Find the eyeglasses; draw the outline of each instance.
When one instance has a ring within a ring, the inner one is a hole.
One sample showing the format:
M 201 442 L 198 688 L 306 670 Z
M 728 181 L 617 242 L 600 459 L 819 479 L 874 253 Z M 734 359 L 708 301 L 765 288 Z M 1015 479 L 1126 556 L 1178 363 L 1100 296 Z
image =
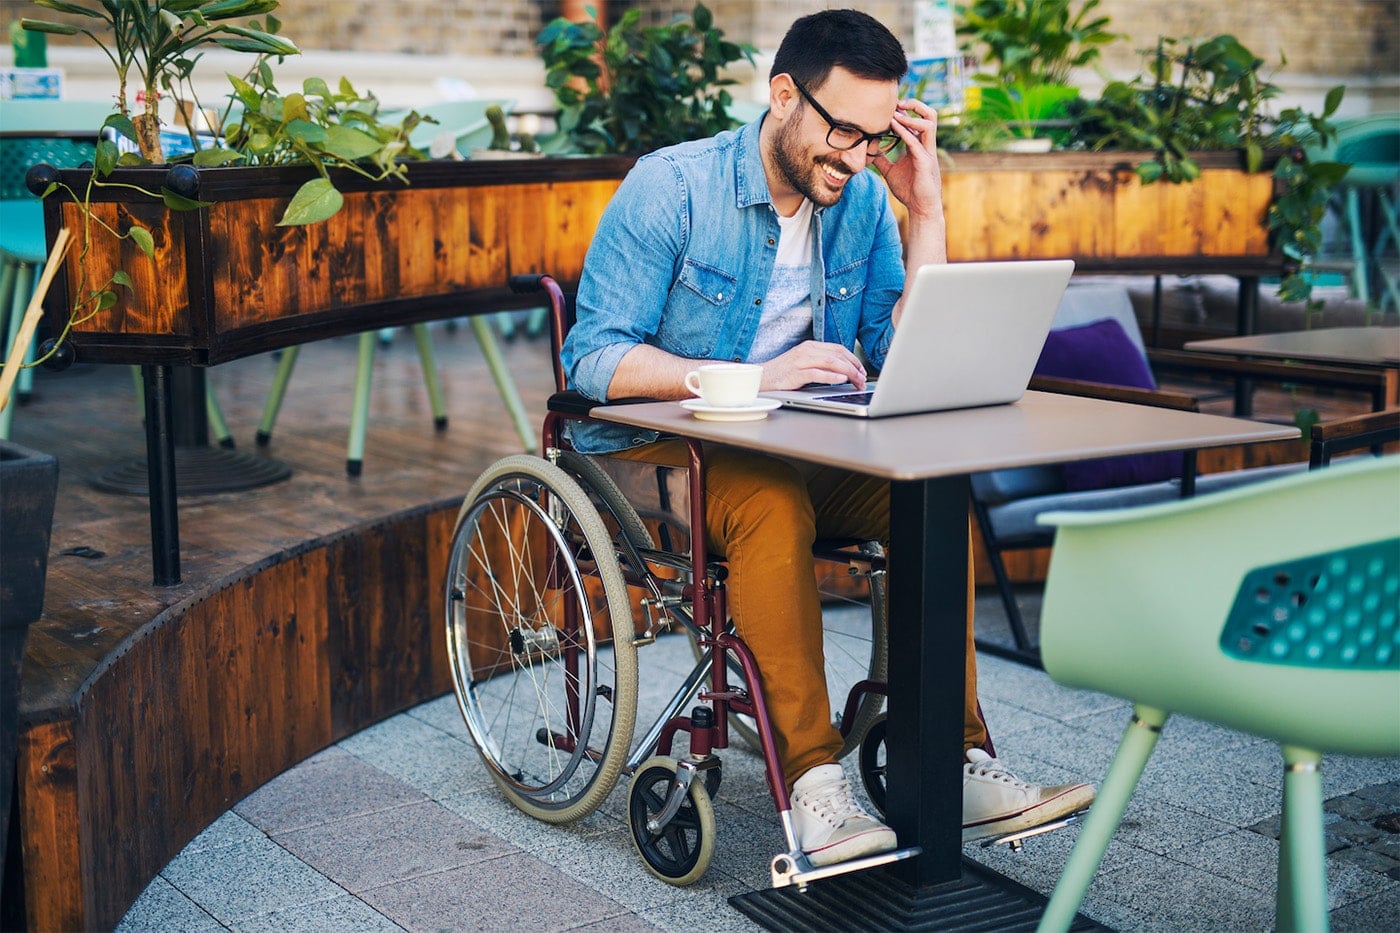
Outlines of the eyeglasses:
M 866 133 L 858 127 L 835 120 L 812 96 L 801 84 L 793 80 L 794 85 L 802 96 L 829 126 L 826 141 L 829 146 L 838 150 L 851 150 L 863 145 L 868 148 L 873 145 L 879 153 L 888 153 L 901 142 L 900 136 L 889 130 L 881 133 Z

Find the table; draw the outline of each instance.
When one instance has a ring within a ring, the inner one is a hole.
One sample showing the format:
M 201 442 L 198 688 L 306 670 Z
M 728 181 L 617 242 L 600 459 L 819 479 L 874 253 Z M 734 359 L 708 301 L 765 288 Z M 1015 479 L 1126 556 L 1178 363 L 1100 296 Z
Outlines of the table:
M 931 923 L 942 928 L 954 926 L 960 905 L 985 922 L 993 900 L 998 917 L 1024 923 L 1044 907 L 1039 894 L 961 859 L 961 779 L 969 476 L 978 472 L 1104 456 L 1298 438 L 1297 428 L 1030 391 L 1017 404 L 872 420 L 781 410 L 758 422 L 721 423 L 696 420 L 672 401 L 600 407 L 591 412 L 600 419 L 861 472 L 891 480 L 890 643 L 887 743 L 887 817 L 902 847 L 920 846 L 919 857 L 810 884 L 804 893 L 791 886 L 741 895 L 734 905 L 767 926 L 815 928 L 916 928 Z
M 1290 359 L 1313 362 L 1386 367 L 1400 366 L 1400 327 L 1340 327 L 1191 341 L 1183 345 L 1186 350 L 1256 357 Z
M 1268 360 L 1278 360 L 1304 364 L 1332 364 L 1369 369 L 1400 369 L 1400 327 L 1367 326 L 1326 328 L 1189 341 L 1182 346 L 1185 351 L 1196 353 Z M 1246 417 L 1251 411 L 1248 382 L 1242 379 L 1237 385 L 1235 412 Z M 1397 380 L 1393 379 L 1384 391 L 1385 398 L 1376 402 L 1377 408 L 1396 403 Z

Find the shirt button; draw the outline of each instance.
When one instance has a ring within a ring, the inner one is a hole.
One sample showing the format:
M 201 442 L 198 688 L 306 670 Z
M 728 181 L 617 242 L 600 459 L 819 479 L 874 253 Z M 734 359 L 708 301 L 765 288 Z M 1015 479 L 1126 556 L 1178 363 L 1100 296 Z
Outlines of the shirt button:
M 721 291 L 716 294 L 716 300 L 718 301 L 723 300 L 724 295 Z
M 737 356 L 732 357 L 732 361 L 736 363 L 740 363 L 744 361 L 741 356 Z
M 762 304 L 762 298 L 758 298 L 754 300 L 754 306 L 758 306 Z
M 839 293 L 843 296 L 847 294 L 847 288 L 843 287 L 839 289 Z
M 771 246 L 775 245 L 775 239 L 771 237 L 769 237 L 767 241 L 767 245 Z

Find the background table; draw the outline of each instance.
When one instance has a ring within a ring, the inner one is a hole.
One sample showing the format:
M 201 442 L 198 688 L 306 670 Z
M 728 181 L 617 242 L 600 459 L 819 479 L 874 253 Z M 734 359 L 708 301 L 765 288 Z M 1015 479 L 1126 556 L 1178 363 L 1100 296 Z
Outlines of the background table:
M 735 906 L 766 925 L 823 928 L 917 928 L 926 923 L 956 927 L 959 909 L 1025 922 L 1040 912 L 1045 901 L 1034 892 L 983 869 L 963 865 L 961 857 L 961 791 L 969 475 L 976 472 L 1097 457 L 1297 438 L 1297 428 L 1031 391 L 1017 404 L 872 420 L 781 410 L 758 422 L 698 421 L 673 401 L 599 407 L 592 414 L 601 419 L 850 470 L 891 480 L 889 671 L 887 751 L 887 817 L 902 846 L 921 846 L 919 858 L 811 884 L 804 894 L 789 886 L 737 897 Z
M 1326 385 L 1327 367 L 1338 366 L 1366 369 L 1400 370 L 1400 327 L 1369 326 L 1328 328 L 1189 341 L 1183 345 L 1184 351 L 1212 356 L 1224 356 L 1318 366 L 1320 370 L 1299 374 L 1299 381 Z M 1235 415 L 1246 416 L 1251 412 L 1251 386 L 1247 377 L 1237 378 Z M 1373 407 L 1377 409 L 1396 403 L 1400 377 L 1392 375 L 1385 386 L 1373 400 Z M 1277 362 L 1260 367 L 1259 376 L 1278 377 Z

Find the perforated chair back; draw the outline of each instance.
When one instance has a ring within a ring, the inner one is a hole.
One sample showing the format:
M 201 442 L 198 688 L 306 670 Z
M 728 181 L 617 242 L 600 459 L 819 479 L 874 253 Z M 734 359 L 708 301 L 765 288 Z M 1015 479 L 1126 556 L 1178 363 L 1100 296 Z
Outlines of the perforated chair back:
M 1200 498 L 1108 512 L 1050 513 L 1042 521 L 1058 527 L 1041 616 L 1042 659 L 1046 670 L 1059 683 L 1097 690 L 1170 712 L 1178 712 L 1319 752 L 1400 755 L 1400 475 L 1400 457 L 1390 456 L 1264 482 Z

